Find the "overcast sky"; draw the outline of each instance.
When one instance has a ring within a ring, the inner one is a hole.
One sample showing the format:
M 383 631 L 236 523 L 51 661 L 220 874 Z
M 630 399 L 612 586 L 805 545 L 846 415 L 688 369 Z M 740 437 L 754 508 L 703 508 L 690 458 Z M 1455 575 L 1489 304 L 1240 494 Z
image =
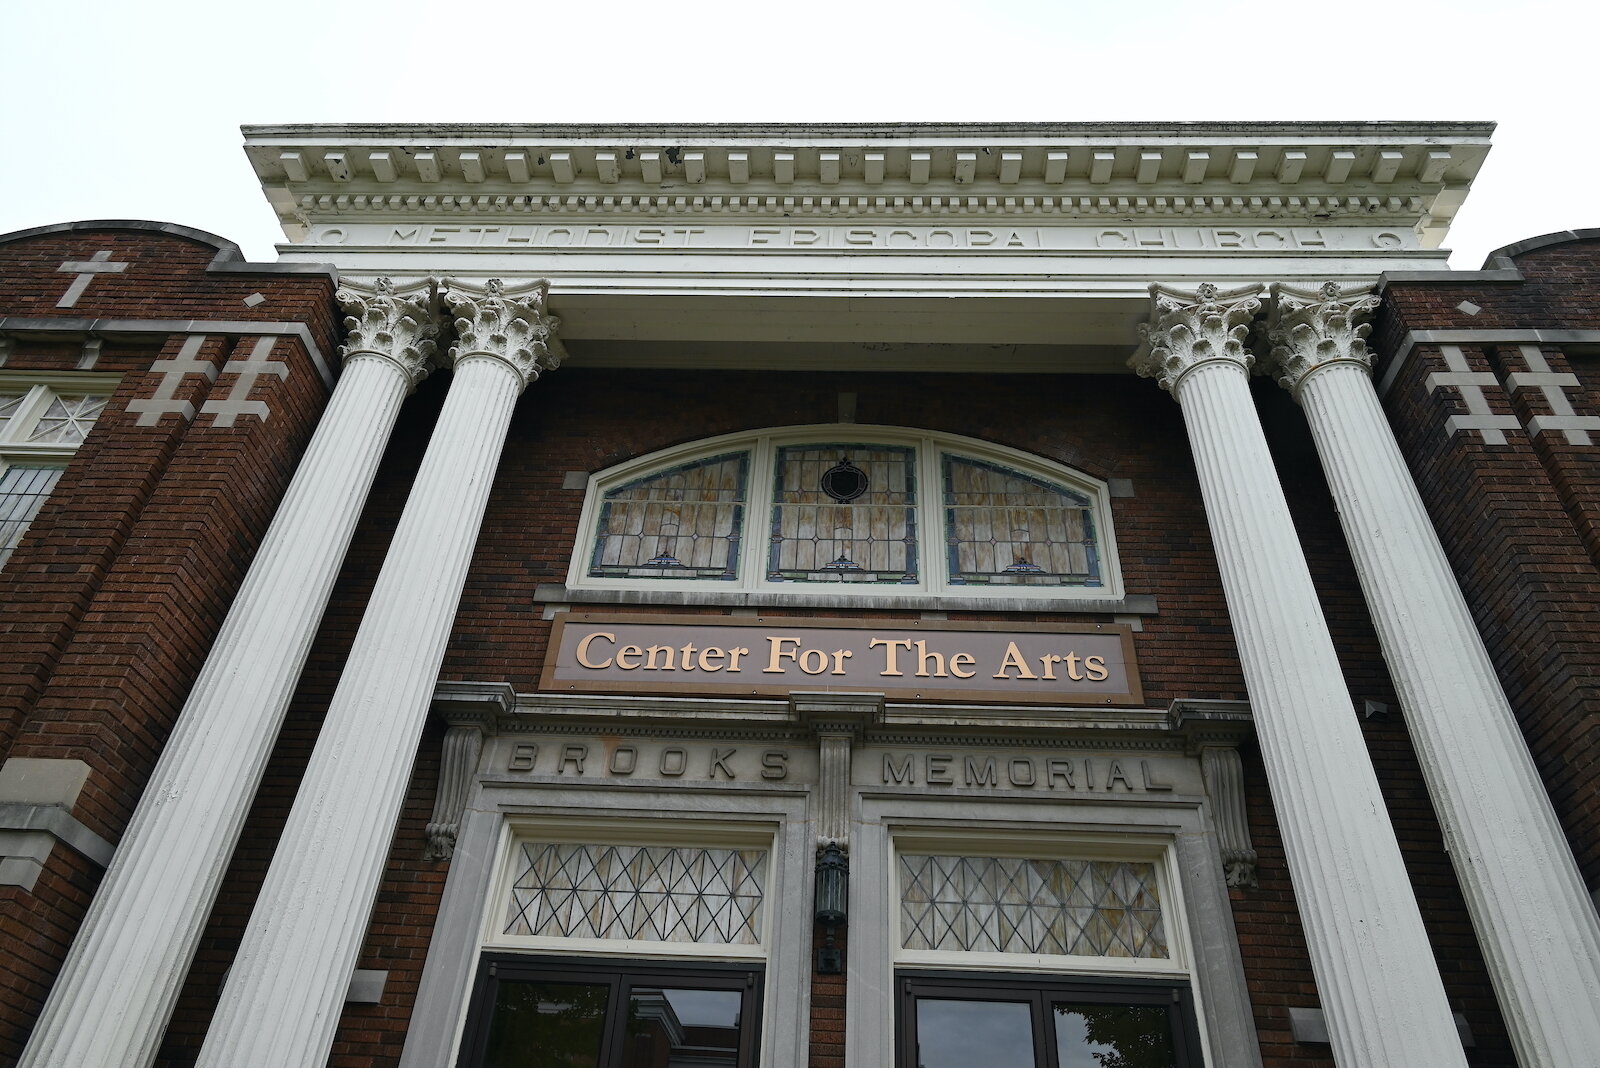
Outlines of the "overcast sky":
M 303 122 L 498 122 L 1292 120 L 1488 120 L 1500 123 L 1490 155 L 1447 242 L 1455 268 L 1474 270 L 1495 247 L 1549 231 L 1600 226 L 1595 194 L 1600 138 L 1594 138 L 1596 7 L 1552 0 L 1424 2 L 1352 0 L 1317 3 L 993 1 L 701 2 L 457 2 L 286 0 L 260 5 L 214 0 L 78 0 L 53 3 L 2 1 L 0 232 L 73 219 L 144 218 L 183 223 L 233 239 L 252 259 L 272 259 L 281 234 L 240 148 L 239 124 Z

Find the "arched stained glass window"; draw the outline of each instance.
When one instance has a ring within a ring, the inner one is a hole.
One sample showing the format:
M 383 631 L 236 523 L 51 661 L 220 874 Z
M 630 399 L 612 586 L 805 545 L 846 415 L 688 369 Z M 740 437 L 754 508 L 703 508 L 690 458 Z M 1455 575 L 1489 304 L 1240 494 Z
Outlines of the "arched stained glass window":
M 750 454 L 739 452 L 695 460 L 629 482 L 604 494 L 589 574 L 598 577 L 737 580 Z
M 774 581 L 885 583 L 917 582 L 915 451 L 908 447 L 839 443 L 785 446 L 777 450 L 768 578 Z
M 945 454 L 942 465 L 949 578 L 951 584 L 1100 586 L 1101 582 L 1092 502 L 1088 496 L 994 463 Z
M 710 439 L 638 459 L 594 476 L 585 509 L 586 544 L 575 557 L 570 586 L 621 589 L 669 582 L 711 590 L 813 597 L 831 592 L 894 596 L 923 592 L 958 597 L 1105 600 L 1123 597 L 1112 532 L 1109 485 L 1045 459 L 976 440 L 891 427 L 836 425 L 788 428 Z

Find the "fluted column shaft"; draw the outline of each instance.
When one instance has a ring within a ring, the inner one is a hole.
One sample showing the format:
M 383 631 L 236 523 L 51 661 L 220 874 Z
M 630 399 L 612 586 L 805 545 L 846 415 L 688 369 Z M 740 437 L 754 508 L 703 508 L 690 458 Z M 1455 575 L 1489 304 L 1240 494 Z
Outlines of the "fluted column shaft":
M 413 377 L 395 361 L 365 352 L 350 358 L 178 720 L 53 988 L 20 1064 L 32 1068 L 127 1068 L 152 1062 L 239 835 L 400 407 Z
M 1253 406 L 1243 365 L 1215 360 L 1188 372 L 1174 388 L 1183 410 L 1262 751 L 1336 1062 L 1348 1068 L 1409 1068 L 1466 1064 L 1442 984 L 1311 578 Z
M 527 309 L 512 306 L 495 281 L 481 306 L 490 307 L 498 336 L 474 338 L 467 318 L 456 322 L 463 343 L 451 353 L 455 376 L 382 567 L 198 1062 L 209 1068 L 276 1068 L 325 1064 L 372 908 L 515 402 L 538 368 L 526 348 L 511 354 L 505 331 L 528 327 Z
M 1296 384 L 1326 473 L 1441 826 L 1521 1064 L 1541 1068 L 1586 1068 L 1600 1060 L 1600 924 L 1533 761 L 1362 363 L 1342 360 L 1313 366 Z

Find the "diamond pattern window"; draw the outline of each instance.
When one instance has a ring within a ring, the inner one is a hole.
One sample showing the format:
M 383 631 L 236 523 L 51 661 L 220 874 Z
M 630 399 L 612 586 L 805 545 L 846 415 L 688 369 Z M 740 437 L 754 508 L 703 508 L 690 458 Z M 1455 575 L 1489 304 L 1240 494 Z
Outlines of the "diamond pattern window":
M 118 376 L 87 374 L 48 375 L 42 382 L 38 376 L 0 370 L 0 566 L 4 566 L 60 479 L 64 469 L 104 409 Z
M 1165 959 L 1169 957 L 1155 865 L 1144 862 L 900 854 L 901 948 L 924 951 Z
M 519 844 L 519 873 L 512 885 L 503 927 L 504 935 L 593 940 L 673 943 L 724 946 L 760 946 L 762 939 L 762 913 L 768 858 L 767 850 L 523 842 Z
M 1108 484 L 1043 459 L 971 439 L 897 428 L 850 425 L 777 430 L 709 439 L 628 462 L 592 477 L 583 520 L 583 538 L 567 580 L 570 588 L 645 589 L 665 583 L 712 592 L 883 597 L 930 593 L 946 598 L 1117 599 L 1123 596 L 1111 524 Z

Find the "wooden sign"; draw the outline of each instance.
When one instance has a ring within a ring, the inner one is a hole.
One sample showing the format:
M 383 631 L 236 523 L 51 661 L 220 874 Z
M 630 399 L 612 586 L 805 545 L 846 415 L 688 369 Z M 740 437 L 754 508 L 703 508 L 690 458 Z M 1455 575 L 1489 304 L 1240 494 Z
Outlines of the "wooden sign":
M 786 695 L 794 691 L 880 692 L 890 698 L 961 702 L 1084 705 L 1139 705 L 1143 701 L 1130 627 L 1114 624 L 1033 624 L 847 620 L 794 617 L 756 618 L 562 613 L 557 616 L 541 682 L 544 691 L 738 695 Z

